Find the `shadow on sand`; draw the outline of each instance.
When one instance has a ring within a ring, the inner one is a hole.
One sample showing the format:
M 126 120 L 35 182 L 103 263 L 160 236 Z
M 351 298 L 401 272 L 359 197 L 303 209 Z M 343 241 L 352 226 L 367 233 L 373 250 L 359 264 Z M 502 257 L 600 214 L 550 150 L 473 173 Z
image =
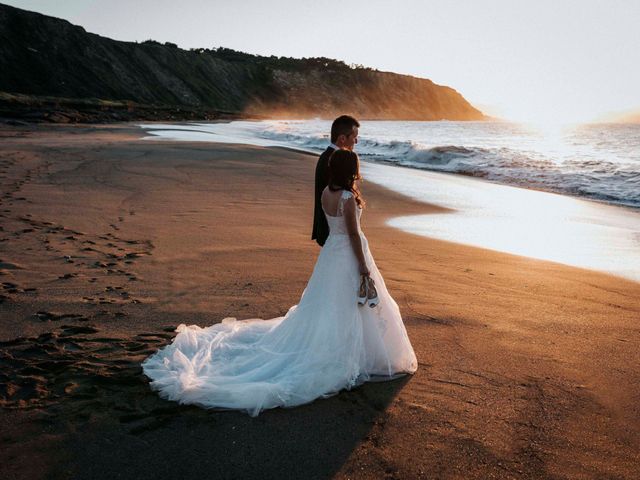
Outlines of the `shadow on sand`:
M 37 337 L 20 338 L 0 343 L 0 400 L 5 412 L 17 419 L 16 427 L 5 432 L 5 440 L 12 451 L 19 451 L 30 430 L 46 431 L 55 441 L 45 452 L 48 478 L 250 478 L 331 478 L 342 466 L 375 424 L 384 423 L 385 410 L 411 377 L 405 377 L 389 382 L 369 383 L 350 391 L 297 408 L 268 410 L 255 419 L 239 412 L 206 410 L 162 400 L 151 391 L 139 363 L 172 337 L 171 332 L 143 333 L 131 338 L 103 337 L 97 328 L 83 324 L 61 326 Z M 19 463 L 28 459 L 12 458 L 14 471 L 23 471 Z

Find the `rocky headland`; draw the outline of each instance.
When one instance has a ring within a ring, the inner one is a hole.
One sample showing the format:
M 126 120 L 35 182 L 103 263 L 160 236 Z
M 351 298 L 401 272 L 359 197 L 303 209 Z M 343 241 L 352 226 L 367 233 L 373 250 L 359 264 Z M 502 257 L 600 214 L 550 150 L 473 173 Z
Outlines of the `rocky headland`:
M 72 122 L 121 121 L 138 119 L 161 120 L 240 118 L 307 118 L 311 117 L 330 118 L 345 111 L 366 119 L 411 120 L 481 120 L 486 117 L 453 88 L 435 84 L 430 80 L 380 71 L 327 58 L 292 58 L 259 56 L 223 48 L 183 50 L 174 44 L 149 40 L 141 43 L 118 41 L 94 34 L 64 20 L 0 4 L 0 117 L 33 121 Z

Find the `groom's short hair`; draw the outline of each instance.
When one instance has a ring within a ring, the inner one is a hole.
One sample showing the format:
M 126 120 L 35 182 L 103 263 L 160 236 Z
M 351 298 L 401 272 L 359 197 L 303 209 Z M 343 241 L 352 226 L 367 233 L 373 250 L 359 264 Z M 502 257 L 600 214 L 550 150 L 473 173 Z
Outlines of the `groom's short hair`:
M 331 129 L 331 142 L 335 143 L 340 135 L 344 135 L 349 136 L 353 131 L 354 127 L 360 127 L 359 122 L 353 117 L 349 115 L 342 115 L 335 119 L 332 124 Z

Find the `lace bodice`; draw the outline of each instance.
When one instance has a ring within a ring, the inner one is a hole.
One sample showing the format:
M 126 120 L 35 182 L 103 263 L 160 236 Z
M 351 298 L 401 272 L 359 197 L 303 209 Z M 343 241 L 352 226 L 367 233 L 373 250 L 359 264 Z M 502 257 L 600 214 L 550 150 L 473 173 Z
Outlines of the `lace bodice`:
M 325 211 L 323 205 L 323 211 L 328 222 L 330 235 L 334 235 L 338 234 L 347 235 L 348 232 L 344 215 L 344 205 L 349 199 L 353 197 L 353 193 L 347 190 L 343 190 L 340 198 L 338 204 L 337 214 L 334 216 L 330 215 Z M 357 221 L 358 229 L 360 232 L 360 218 L 363 210 L 359 207 L 356 209 L 357 213 Z

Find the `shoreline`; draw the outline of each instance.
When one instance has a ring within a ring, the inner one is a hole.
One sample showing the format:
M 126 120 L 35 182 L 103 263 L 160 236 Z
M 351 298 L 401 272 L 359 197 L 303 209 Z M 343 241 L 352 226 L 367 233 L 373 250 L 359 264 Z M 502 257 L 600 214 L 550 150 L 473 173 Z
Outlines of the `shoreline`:
M 390 292 L 399 305 L 420 366 L 412 378 L 367 386 L 295 409 L 266 411 L 256 420 L 235 412 L 210 412 L 160 400 L 149 388 L 138 367 L 141 360 L 170 340 L 178 323 L 209 325 L 226 317 L 267 319 L 279 316 L 299 299 L 319 251 L 310 238 L 315 157 L 281 149 L 189 142 L 139 142 L 142 131 L 127 125 L 1 128 L 2 240 L 3 329 L 0 353 L 12 365 L 1 381 L 2 463 L 14 478 L 109 478 L 122 471 L 141 478 L 217 475 L 224 477 L 378 478 L 391 475 L 401 478 L 543 478 L 612 475 L 633 479 L 640 450 L 640 422 L 637 413 L 640 373 L 633 363 L 640 341 L 640 285 L 602 273 L 417 236 L 388 227 L 388 218 L 443 211 L 368 182 L 362 185 L 367 204 L 362 226 Z M 29 461 L 37 451 L 41 464 Z
M 366 160 L 366 155 L 361 168 L 368 180 L 427 205 L 435 206 L 455 214 L 456 218 L 413 215 L 390 218 L 387 223 L 394 228 L 426 237 L 559 263 L 617 275 L 640 283 L 640 241 L 637 236 L 640 231 L 640 208 L 536 188 L 497 182 L 453 172 L 443 172 L 400 165 L 393 162 Z M 320 151 L 279 144 L 273 140 L 239 135 L 231 127 L 226 134 L 196 130 L 176 124 L 137 124 L 147 134 L 142 141 L 193 141 L 213 144 L 220 143 L 244 144 L 269 148 L 285 148 L 305 154 L 319 155 Z M 618 262 L 622 256 L 626 262 Z
M 210 125 L 221 122 L 193 121 L 167 123 L 158 121 L 158 125 L 137 122 L 137 126 L 143 128 L 149 134 L 143 140 L 191 141 L 215 143 L 229 143 L 268 147 L 286 147 L 305 153 L 320 154 L 325 148 L 324 143 L 322 148 L 297 146 L 288 144 L 282 141 L 254 136 L 247 136 L 247 131 L 240 134 L 236 132 L 227 133 L 188 129 L 188 125 Z M 430 172 L 436 174 L 451 175 L 487 183 L 564 196 L 598 204 L 626 208 L 640 213 L 640 204 L 634 204 L 627 201 L 606 199 L 595 196 L 581 195 L 576 195 L 569 192 L 540 186 L 494 180 L 460 171 L 446 171 L 433 168 L 422 168 L 408 164 L 404 164 L 395 160 L 377 160 L 370 158 L 370 154 L 361 154 L 363 162 L 396 167 L 417 171 Z M 286 121 L 286 120 L 299 121 L 295 119 L 274 119 L 232 119 L 224 123 L 243 122 Z M 590 123 L 592 124 L 577 124 L 572 126 L 589 126 L 604 125 L 613 126 L 626 124 Z M 513 122 L 500 121 L 495 123 L 503 123 L 507 125 L 527 125 Z M 469 121 L 464 124 L 479 123 L 487 123 L 487 121 Z M 181 138 L 171 133 L 179 132 L 187 137 Z M 447 145 L 432 148 L 447 148 Z M 175 128 L 181 124 L 186 128 Z M 433 121 L 425 123 L 437 123 L 438 121 Z M 451 123 L 448 121 L 439 121 L 444 123 Z M 206 135 L 200 138 L 196 135 Z

